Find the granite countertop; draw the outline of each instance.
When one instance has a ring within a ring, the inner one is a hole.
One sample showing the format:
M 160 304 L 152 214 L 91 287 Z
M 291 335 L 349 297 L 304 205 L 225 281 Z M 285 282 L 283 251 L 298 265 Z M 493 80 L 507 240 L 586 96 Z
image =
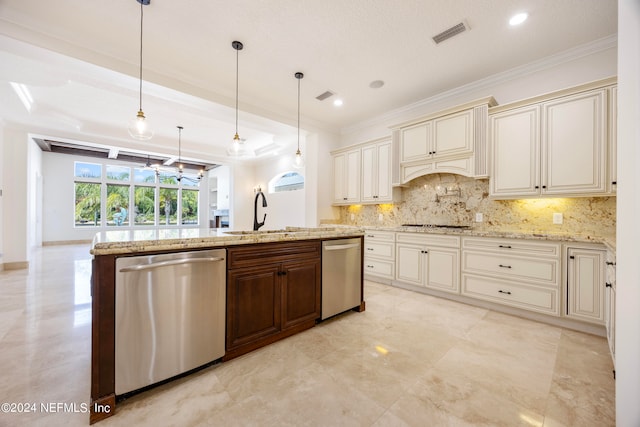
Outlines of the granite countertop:
M 246 231 L 236 231 L 227 229 L 189 228 L 162 228 L 127 230 L 113 230 L 97 233 L 94 237 L 90 253 L 94 255 L 116 255 L 140 253 L 163 250 L 178 250 L 204 248 L 236 245 L 258 243 L 335 238 L 364 235 L 364 229 L 359 227 L 339 227 L 330 226 L 326 227 L 305 228 L 301 227 L 288 227 L 280 230 Z
M 361 226 L 363 229 L 398 232 L 407 232 L 431 234 L 438 234 L 453 235 L 475 237 L 489 237 L 519 239 L 559 241 L 564 242 L 589 243 L 603 244 L 609 249 L 615 252 L 616 247 L 615 242 L 615 236 L 596 236 L 585 234 L 572 234 L 542 230 L 524 230 L 520 229 L 516 230 L 494 229 L 479 227 L 458 228 L 436 227 L 406 226 Z M 335 228 L 349 228 L 354 226 L 335 224 Z

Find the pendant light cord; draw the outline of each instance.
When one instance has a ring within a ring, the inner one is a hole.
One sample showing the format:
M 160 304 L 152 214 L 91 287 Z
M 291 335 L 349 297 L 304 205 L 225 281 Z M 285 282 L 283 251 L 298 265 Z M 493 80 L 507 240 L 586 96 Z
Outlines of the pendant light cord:
M 239 83 L 239 50 L 240 49 L 236 48 L 236 105 L 235 124 L 236 136 L 238 133 L 238 99 L 239 89 L 238 91 Z
M 140 55 L 140 59 L 139 64 L 140 62 L 139 75 L 139 111 L 142 111 L 142 70 L 143 46 L 142 48 L 143 40 L 143 3 L 144 2 L 140 1 Z
M 300 144 L 299 146 L 300 138 L 300 82 L 301 78 L 298 78 L 298 99 L 297 124 L 297 147 L 298 153 L 300 150 Z

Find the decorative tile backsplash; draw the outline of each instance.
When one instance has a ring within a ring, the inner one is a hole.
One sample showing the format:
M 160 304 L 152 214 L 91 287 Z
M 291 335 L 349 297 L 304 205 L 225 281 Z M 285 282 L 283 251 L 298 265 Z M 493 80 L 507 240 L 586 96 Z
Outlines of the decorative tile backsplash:
M 551 198 L 509 200 L 489 200 L 489 181 L 485 179 L 481 180 L 453 174 L 433 174 L 414 179 L 402 191 L 402 202 L 395 204 L 373 205 L 356 205 L 340 208 L 340 223 L 361 226 L 377 226 L 392 227 L 404 224 L 430 224 L 469 225 L 476 229 L 502 231 L 537 232 L 573 234 L 607 237 L 615 235 L 616 208 L 616 197 Z M 553 224 L 553 213 L 563 213 L 563 224 Z M 482 213 L 483 222 L 475 222 L 476 213 Z

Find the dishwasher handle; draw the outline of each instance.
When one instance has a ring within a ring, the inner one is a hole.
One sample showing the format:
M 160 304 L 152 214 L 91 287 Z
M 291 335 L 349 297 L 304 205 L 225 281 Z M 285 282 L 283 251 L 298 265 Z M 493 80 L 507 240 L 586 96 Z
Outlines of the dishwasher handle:
M 155 263 L 147 264 L 141 264 L 125 267 L 119 270 L 121 272 L 130 272 L 148 270 L 168 266 L 187 264 L 193 263 L 216 262 L 226 260 L 222 257 L 203 257 L 205 258 L 200 258 L 169 260 Z
M 327 250 L 344 250 L 359 247 L 361 243 L 354 243 L 350 244 L 330 245 L 325 246 L 324 249 Z

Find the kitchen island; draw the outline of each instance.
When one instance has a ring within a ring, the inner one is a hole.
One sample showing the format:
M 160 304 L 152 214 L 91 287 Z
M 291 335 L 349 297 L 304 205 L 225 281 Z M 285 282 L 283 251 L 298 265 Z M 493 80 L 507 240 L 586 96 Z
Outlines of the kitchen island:
M 92 320 L 91 405 L 90 422 L 93 423 L 114 414 L 116 402 L 116 367 L 116 285 L 118 260 L 135 256 L 162 256 L 176 253 L 197 252 L 212 249 L 223 249 L 226 254 L 225 274 L 226 278 L 226 294 L 225 352 L 221 358 L 210 362 L 230 359 L 314 326 L 321 317 L 321 287 L 322 241 L 358 238 L 362 247 L 364 231 L 357 228 L 338 228 L 332 227 L 310 228 L 288 227 L 282 230 L 258 231 L 231 231 L 227 229 L 207 229 L 185 228 L 139 230 L 118 230 L 99 233 L 95 236 L 92 247 Z M 360 279 L 360 303 L 352 308 L 363 312 L 365 305 L 362 295 L 362 279 Z M 359 269 L 363 271 L 361 257 Z

